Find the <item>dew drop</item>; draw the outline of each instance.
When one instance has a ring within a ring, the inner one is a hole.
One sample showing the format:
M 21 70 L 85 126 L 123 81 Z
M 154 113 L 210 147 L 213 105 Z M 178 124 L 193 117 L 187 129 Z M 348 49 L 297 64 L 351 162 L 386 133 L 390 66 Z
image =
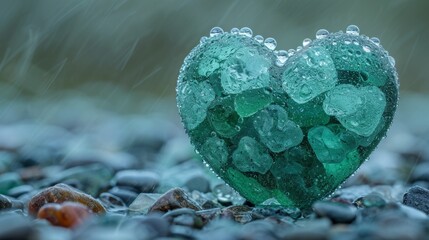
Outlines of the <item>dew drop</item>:
M 219 27 L 215 27 L 211 29 L 210 33 L 210 37 L 214 37 L 220 35 L 224 33 L 223 29 Z
M 276 55 L 277 59 L 276 60 L 276 65 L 279 66 L 283 66 L 287 60 L 288 58 L 288 52 L 284 50 L 279 50 Z
M 370 46 L 365 45 L 362 47 L 364 52 L 370 53 L 371 51 L 369 47 Z
M 319 29 L 316 33 L 316 38 L 318 39 L 322 39 L 327 37 L 329 33 L 326 29 Z
M 303 40 L 303 44 L 302 42 L 303 47 L 304 47 L 308 46 L 311 42 L 312 40 L 308 38 L 306 38 Z
M 256 35 L 254 38 L 257 42 L 262 43 L 264 42 L 264 38 L 260 35 Z
M 268 37 L 270 38 L 265 39 L 264 44 L 268 49 L 273 50 L 276 48 L 277 44 L 276 40 L 274 38 Z
M 392 56 L 388 56 L 389 63 L 393 66 L 395 66 L 395 62 L 396 63 L 394 58 Z
M 207 41 L 205 40 L 209 39 L 205 36 L 203 36 L 202 38 L 201 36 L 200 43 L 203 43 Z
M 239 34 L 240 32 L 241 31 L 237 28 L 233 28 L 230 30 L 231 34 Z
M 346 29 L 346 33 L 349 34 L 356 36 L 358 36 L 360 31 L 360 29 L 355 25 L 349 25 Z
M 298 50 L 298 52 L 302 50 L 304 48 L 302 46 L 298 46 L 296 50 L 297 52 Z
M 244 27 L 240 29 L 239 34 L 247 37 L 252 37 L 253 33 L 251 29 L 248 27 Z
M 372 37 L 370 40 L 378 46 L 379 46 L 380 42 L 380 40 L 376 37 Z
M 293 49 L 289 49 L 288 52 L 288 56 L 290 57 L 294 55 L 296 51 Z

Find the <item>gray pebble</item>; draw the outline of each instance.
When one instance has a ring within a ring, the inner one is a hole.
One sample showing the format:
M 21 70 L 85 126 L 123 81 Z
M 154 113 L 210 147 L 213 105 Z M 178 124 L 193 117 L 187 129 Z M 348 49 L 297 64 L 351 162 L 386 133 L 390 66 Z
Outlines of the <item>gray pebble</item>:
M 330 219 L 333 223 L 350 223 L 354 221 L 356 217 L 356 209 L 354 206 L 341 203 L 324 201 L 320 201 L 313 204 L 313 209 L 316 214 L 320 217 L 326 217 Z
M 413 207 L 422 211 L 426 213 L 427 214 L 429 214 L 429 190 L 418 186 L 414 186 L 409 189 L 407 193 L 404 194 L 403 200 L 403 204 L 407 205 L 408 206 Z

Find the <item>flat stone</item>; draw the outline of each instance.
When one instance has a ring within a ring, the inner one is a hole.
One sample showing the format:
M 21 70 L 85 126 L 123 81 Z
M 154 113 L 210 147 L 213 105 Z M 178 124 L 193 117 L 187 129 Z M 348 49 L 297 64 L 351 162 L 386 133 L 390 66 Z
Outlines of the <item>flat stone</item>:
M 321 201 L 320 201 L 313 204 L 313 209 L 315 212 L 319 217 L 326 217 L 330 219 L 333 223 L 350 223 L 354 221 L 356 217 L 357 212 L 355 207 L 351 205 L 348 205 L 340 203 Z
M 97 214 L 102 214 L 106 212 L 105 208 L 95 199 L 91 196 L 69 186 L 65 184 L 58 184 L 56 185 L 45 189 L 41 191 L 32 197 L 28 204 L 28 211 L 31 216 L 36 216 L 40 208 L 44 205 L 48 203 L 62 203 L 67 201 L 70 202 L 78 202 L 86 206 L 93 212 Z
M 116 173 L 113 179 L 113 183 L 117 186 L 124 186 L 134 188 L 137 192 L 150 193 L 154 191 L 159 185 L 160 178 L 158 174 L 149 171 L 129 170 L 124 170 Z
M 179 208 L 189 208 L 195 210 L 202 210 L 201 206 L 200 206 L 193 200 L 191 198 L 183 189 L 179 188 L 173 188 L 161 196 L 160 196 L 158 200 L 154 202 L 152 206 L 148 209 L 148 213 L 155 212 L 165 212 Z
M 429 190 L 418 186 L 415 186 L 411 188 L 404 194 L 403 200 L 403 204 L 417 209 L 426 213 L 427 214 L 429 214 Z

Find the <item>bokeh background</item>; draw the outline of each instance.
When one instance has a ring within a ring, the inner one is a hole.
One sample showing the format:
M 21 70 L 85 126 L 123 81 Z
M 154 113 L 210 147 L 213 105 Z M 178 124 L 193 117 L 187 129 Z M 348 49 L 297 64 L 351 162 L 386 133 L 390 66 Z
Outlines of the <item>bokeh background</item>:
M 251 27 L 254 33 L 273 37 L 278 41 L 278 49 L 290 49 L 300 45 L 305 37 L 313 38 L 317 29 L 324 28 L 330 31 L 344 30 L 350 24 L 359 25 L 362 34 L 379 37 L 382 44 L 396 60 L 401 86 L 401 96 L 396 124 L 405 126 L 410 131 L 420 135 L 429 133 L 428 95 L 429 89 L 428 44 L 429 40 L 429 0 L 374 0 L 356 1 L 332 0 L 321 1 L 305 0 L 286 1 L 224 0 L 209 1 L 205 0 L 146 0 L 142 1 L 112 0 L 81 0 L 67 1 L 45 0 L 1 0 L 0 5 L 0 122 L 4 124 L 15 123 L 29 117 L 36 117 L 40 123 L 48 123 L 54 118 L 90 120 L 98 113 L 86 103 L 88 99 L 99 108 L 121 114 L 133 114 L 137 115 L 154 114 L 162 115 L 179 122 L 175 105 L 175 90 L 178 71 L 186 55 L 212 27 L 219 26 L 229 31 L 232 27 Z M 403 134 L 396 138 L 389 137 L 405 146 L 402 140 L 407 138 Z M 99 115 L 95 123 L 106 122 L 105 115 Z

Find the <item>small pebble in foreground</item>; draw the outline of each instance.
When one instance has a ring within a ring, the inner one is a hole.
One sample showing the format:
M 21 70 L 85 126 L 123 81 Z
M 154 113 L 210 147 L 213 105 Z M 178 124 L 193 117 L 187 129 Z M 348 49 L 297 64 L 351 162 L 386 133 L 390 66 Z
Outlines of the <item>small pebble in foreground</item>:
M 65 202 L 61 204 L 53 203 L 44 204 L 37 214 L 37 218 L 41 219 L 45 219 L 49 221 L 52 225 L 65 227 L 68 228 L 75 227 L 79 225 L 86 219 L 92 215 L 92 213 L 89 208 L 82 204 L 75 202 Z
M 69 186 L 65 184 L 57 184 L 57 185 L 45 189 L 40 192 L 33 197 L 30 201 L 28 207 L 28 211 L 30 215 L 35 216 L 37 215 L 39 210 L 47 203 L 62 203 L 67 201 L 72 202 L 77 202 L 82 204 L 90 209 L 93 213 L 101 214 L 106 212 L 105 208 L 95 199 L 91 196 Z

